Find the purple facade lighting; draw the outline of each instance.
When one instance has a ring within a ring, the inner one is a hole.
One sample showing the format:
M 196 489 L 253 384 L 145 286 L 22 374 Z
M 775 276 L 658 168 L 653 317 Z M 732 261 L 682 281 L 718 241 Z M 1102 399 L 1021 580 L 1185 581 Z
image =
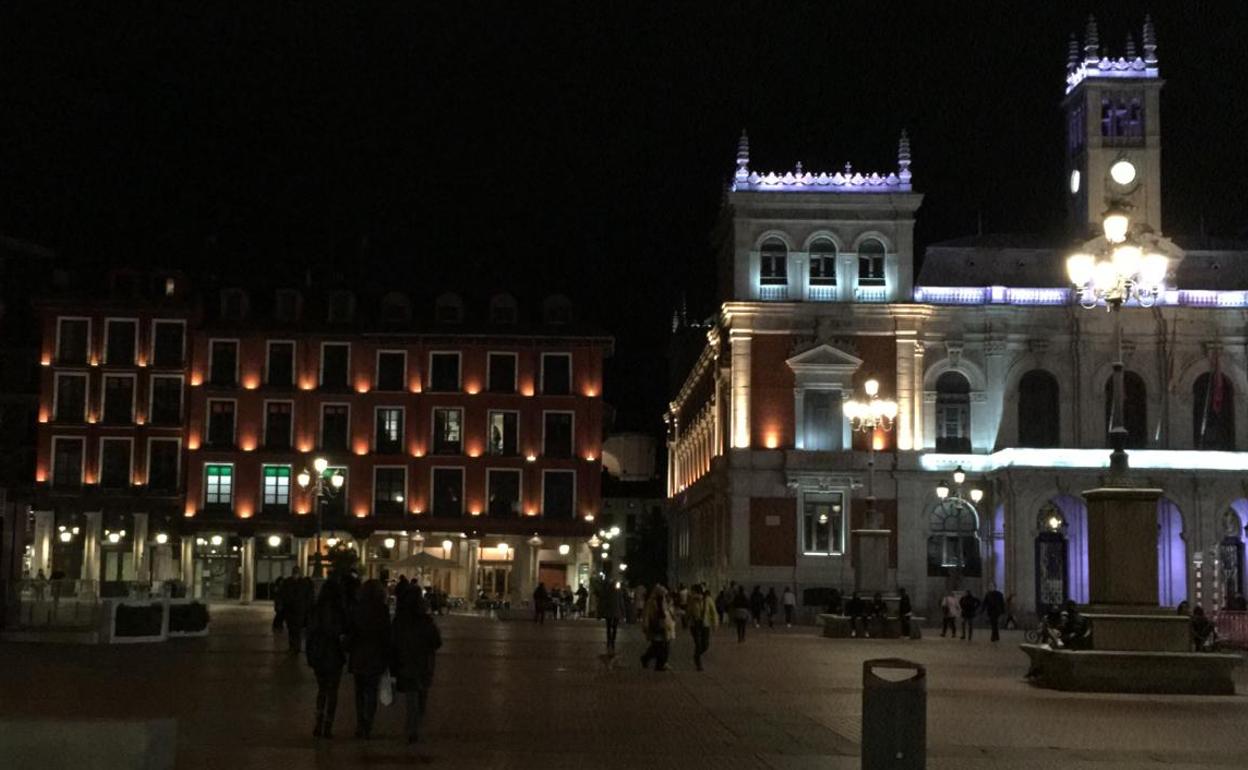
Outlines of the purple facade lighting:
M 998 304 L 1028 306 L 1065 305 L 1071 301 L 1071 290 L 1066 288 L 1005 287 L 1001 286 L 977 287 L 917 286 L 914 291 L 914 302 L 922 304 L 947 305 L 979 305 Z M 1248 308 L 1248 291 L 1194 290 L 1165 290 L 1157 298 L 1155 305 L 1172 306 L 1222 308 Z M 1130 307 L 1139 305 L 1133 300 L 1124 304 Z

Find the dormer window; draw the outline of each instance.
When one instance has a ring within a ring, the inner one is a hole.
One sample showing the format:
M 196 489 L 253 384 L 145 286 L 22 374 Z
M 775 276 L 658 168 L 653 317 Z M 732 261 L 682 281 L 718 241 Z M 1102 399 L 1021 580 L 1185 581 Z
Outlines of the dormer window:
M 388 323 L 402 323 L 411 319 L 411 308 L 410 303 L 406 296 L 398 292 L 390 292 L 383 297 L 381 310 L 382 320 Z
M 439 296 L 435 302 L 435 320 L 439 323 L 456 324 L 463 322 L 463 300 L 455 293 L 446 293 Z
M 770 239 L 761 246 L 760 253 L 760 284 L 766 286 L 782 286 L 787 284 L 787 247 L 777 239 Z
M 349 322 L 353 316 L 355 304 L 355 297 L 351 292 L 344 290 L 339 290 L 331 293 L 329 297 L 328 318 L 329 323 L 342 323 Z
M 224 320 L 241 321 L 246 316 L 248 303 L 246 293 L 241 289 L 224 289 L 221 294 L 221 316 Z
M 278 289 L 275 296 L 274 316 L 278 321 L 289 322 L 297 321 L 301 313 L 301 298 L 298 291 L 291 289 Z
M 497 294 L 490 301 L 490 320 L 492 324 L 513 325 L 517 320 L 517 304 L 515 298 L 508 294 Z
M 571 301 L 563 295 L 555 295 L 546 298 L 543 305 L 543 319 L 546 324 L 553 325 L 562 325 L 572 322 L 572 308 Z
M 860 286 L 885 286 L 885 248 L 879 240 L 870 239 L 863 242 L 859 247 L 858 255 L 859 269 L 859 278 L 858 282 Z
M 835 244 L 826 238 L 818 240 L 811 244 L 809 255 L 810 261 L 810 286 L 836 286 L 836 258 L 837 254 Z

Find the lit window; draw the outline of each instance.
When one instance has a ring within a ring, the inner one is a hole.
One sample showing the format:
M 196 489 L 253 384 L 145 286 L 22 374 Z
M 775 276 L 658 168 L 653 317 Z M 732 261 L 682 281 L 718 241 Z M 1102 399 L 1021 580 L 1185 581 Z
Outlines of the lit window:
M 385 407 L 376 409 L 376 420 L 375 445 L 376 451 L 384 453 L 393 453 L 402 451 L 403 433 L 403 409 L 396 407 Z
M 488 453 L 497 456 L 513 456 L 518 454 L 518 413 L 511 411 L 490 411 L 488 415 Z
M 268 510 L 288 510 L 290 502 L 290 492 L 291 470 L 290 466 L 265 466 L 263 473 L 263 507 Z
M 859 271 L 859 286 L 885 286 L 885 250 L 883 245 L 879 240 L 870 239 L 863 242 L 859 247 L 858 253 Z
M 829 239 L 819 239 L 810 246 L 810 286 L 836 286 L 836 259 L 837 255 L 835 246 Z
M 206 465 L 205 470 L 205 505 L 212 506 L 232 506 L 233 480 L 233 467 L 229 465 Z
M 760 281 L 762 285 L 787 285 L 787 249 L 783 243 L 776 239 L 771 239 L 763 244 L 760 251 Z
M 433 454 L 462 454 L 462 409 L 454 408 L 434 408 L 433 413 Z

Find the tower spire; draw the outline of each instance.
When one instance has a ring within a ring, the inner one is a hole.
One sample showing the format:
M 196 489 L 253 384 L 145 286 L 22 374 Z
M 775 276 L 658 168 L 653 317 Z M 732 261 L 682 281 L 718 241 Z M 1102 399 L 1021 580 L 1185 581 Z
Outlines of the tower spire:
M 1084 47 L 1085 61 L 1099 61 L 1100 57 L 1099 52 L 1100 45 L 1097 24 L 1094 16 L 1090 14 L 1086 25 L 1084 41 Z
M 743 128 L 738 143 L 736 157 L 736 166 L 735 179 L 738 181 L 747 181 L 749 177 L 749 142 L 746 130 Z
M 907 131 L 903 128 L 899 139 L 898 148 L 898 177 L 901 183 L 903 189 L 910 189 L 912 174 L 910 170 L 911 160 L 911 153 L 910 142 Z
M 1144 60 L 1147 65 L 1155 66 L 1158 62 L 1156 54 L 1157 45 L 1154 26 L 1150 15 L 1146 14 L 1143 26 L 1143 32 L 1142 39 L 1144 56 Z

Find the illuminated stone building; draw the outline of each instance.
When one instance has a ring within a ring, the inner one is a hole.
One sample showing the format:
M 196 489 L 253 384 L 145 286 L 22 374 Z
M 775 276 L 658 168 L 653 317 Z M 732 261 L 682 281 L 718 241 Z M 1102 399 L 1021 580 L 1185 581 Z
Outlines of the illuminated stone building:
M 1162 85 L 1152 24 L 1145 22 L 1138 51 L 1133 41 L 1115 58 L 1102 55 L 1095 23 L 1069 50 L 1064 101 L 1070 214 L 1067 240 L 1007 235 L 972 236 L 927 246 L 916 281 L 913 226 L 921 211 L 921 162 L 912 160 L 905 133 L 899 142 L 896 168 L 882 173 L 754 170 L 743 135 L 719 225 L 721 305 L 706 330 L 705 347 L 672 398 L 668 414 L 668 491 L 672 500 L 673 580 L 794 586 L 810 604 L 823 600 L 812 589 L 854 589 L 855 530 L 863 526 L 868 441 L 880 448 L 874 491 L 890 538 L 890 581 L 907 588 L 928 614 L 951 585 L 982 592 L 991 583 L 1014 595 L 1020 614 L 1064 597 L 1087 598 L 1087 527 L 1081 491 L 1097 486 L 1107 464 L 1107 405 L 1114 346 L 1109 314 L 1082 309 L 1065 275 L 1065 258 L 1097 227 L 1110 200 L 1129 205 L 1135 221 L 1162 233 L 1159 93 Z M 1169 606 L 1187 598 L 1210 604 L 1243 589 L 1243 539 L 1248 517 L 1248 417 L 1235 396 L 1246 392 L 1244 310 L 1248 305 L 1248 246 L 1175 237 L 1169 243 L 1170 273 L 1154 307 L 1125 307 L 1126 425 L 1137 482 L 1166 490 L 1159 507 L 1159 599 Z M 899 406 L 893 430 L 852 434 L 841 403 L 859 397 L 869 377 Z M 936 498 L 935 488 L 960 466 L 983 496 L 978 505 Z

